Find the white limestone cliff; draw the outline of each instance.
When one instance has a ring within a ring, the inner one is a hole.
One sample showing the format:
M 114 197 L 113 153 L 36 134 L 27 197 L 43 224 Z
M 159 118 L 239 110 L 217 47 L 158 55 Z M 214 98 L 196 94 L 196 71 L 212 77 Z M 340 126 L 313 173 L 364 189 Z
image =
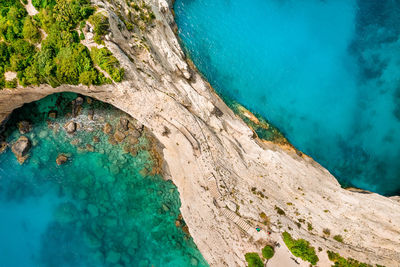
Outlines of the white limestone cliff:
M 243 121 L 229 109 L 197 71 L 189 66 L 173 30 L 176 26 L 171 11 L 172 1 L 152 0 L 151 4 L 156 17 L 155 25 L 146 30 L 143 43 L 125 29 L 119 30 L 117 26 L 118 18 L 112 11 L 113 7 L 107 2 L 102 3 L 110 18 L 112 36 L 105 44 L 119 60 L 126 71 L 125 79 L 121 83 L 102 86 L 62 86 L 55 88 L 44 86 L 0 90 L 0 122 L 16 108 L 56 92 L 70 91 L 93 97 L 113 105 L 131 115 L 150 129 L 162 144 L 166 168 L 165 176 L 174 182 L 179 191 L 182 204 L 181 212 L 200 251 L 211 266 L 245 266 L 244 254 L 248 252 L 259 252 L 267 242 L 277 241 L 282 245 L 267 266 L 296 266 L 280 237 L 280 232 L 286 230 L 294 236 L 306 239 L 316 248 L 321 247 L 319 266 L 331 266 L 325 251 L 331 250 L 364 262 L 389 266 L 400 266 L 400 201 L 398 197 L 389 198 L 370 193 L 361 193 L 342 189 L 336 179 L 326 170 L 310 158 L 297 155 L 294 151 L 258 139 Z M 272 234 L 268 235 L 265 230 L 258 232 L 254 230 L 256 226 L 267 227 L 262 224 L 263 220 L 260 215 L 263 211 L 271 223 Z M 343 244 L 332 239 L 333 235 L 342 235 Z M 286 215 L 279 215 L 274 207 L 280 207 Z M 323 229 L 330 229 L 330 237 L 323 233 Z M 124 1 L 120 0 L 122 8 L 128 8 Z M 309 265 L 299 260 L 302 267 Z M 313 226 L 310 231 L 307 222 Z M 94 1 L 97 5 L 102 1 Z M 170 133 L 165 134 L 167 128 Z

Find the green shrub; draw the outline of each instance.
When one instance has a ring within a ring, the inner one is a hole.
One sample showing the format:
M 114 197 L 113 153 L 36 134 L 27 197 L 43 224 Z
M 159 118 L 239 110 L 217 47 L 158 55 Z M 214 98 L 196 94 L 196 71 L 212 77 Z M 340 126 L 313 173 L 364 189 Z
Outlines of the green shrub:
M 285 215 L 285 213 L 280 207 L 276 206 L 275 205 L 275 209 L 279 215 Z
M 101 48 L 99 49 L 95 47 L 93 47 L 90 53 L 94 63 L 100 67 L 103 70 L 109 74 L 112 79 L 116 82 L 118 82 L 122 81 L 124 74 L 124 70 L 123 68 L 119 68 L 119 63 L 118 61 L 107 48 Z
M 332 238 L 335 240 L 339 242 L 343 243 L 343 237 L 340 235 L 336 235 Z
M 334 267 L 371 267 L 373 266 L 365 263 L 362 263 L 354 259 L 350 258 L 346 259 L 342 257 L 337 253 L 335 253 L 331 251 L 327 251 L 328 256 L 329 260 L 333 261 L 334 263 L 335 264 L 331 266 Z
M 297 240 L 293 239 L 289 233 L 285 232 L 282 234 L 284 242 L 293 255 L 311 263 L 313 265 L 315 265 L 319 260 L 318 256 L 316 255 L 315 248 L 311 246 L 309 242 L 303 239 L 299 239 Z
M 264 266 L 263 262 L 258 254 L 259 253 L 246 253 L 245 255 L 245 259 L 248 265 L 248 267 L 262 267 Z
M 17 79 L 14 79 L 10 81 L 5 81 L 5 86 L 3 87 L 8 88 L 16 88 L 17 86 Z
M 94 41 L 99 44 L 103 43 L 102 42 L 102 36 L 104 36 L 109 28 L 109 21 L 107 17 L 103 14 L 101 13 L 97 13 L 89 17 L 89 22 L 92 24 L 95 36 L 94 37 Z
M 273 257 L 274 255 L 274 248 L 272 246 L 268 245 L 266 245 L 262 250 L 262 254 L 265 259 L 269 259 Z

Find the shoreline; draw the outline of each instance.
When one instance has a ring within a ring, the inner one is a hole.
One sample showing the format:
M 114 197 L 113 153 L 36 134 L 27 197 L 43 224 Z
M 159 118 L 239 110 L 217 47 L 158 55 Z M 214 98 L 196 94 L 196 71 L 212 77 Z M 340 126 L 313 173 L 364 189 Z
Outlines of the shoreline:
M 327 250 L 338 252 L 343 256 L 394 267 L 400 262 L 400 241 L 392 238 L 400 234 L 400 202 L 374 193 L 366 195 L 342 189 L 336 179 L 325 169 L 313 160 L 287 151 L 274 144 L 267 144 L 254 137 L 254 132 L 221 99 L 195 69 L 191 70 L 170 24 L 174 22 L 168 3 L 163 0 L 154 0 L 153 10 L 157 19 L 156 25 L 145 34 L 150 50 L 136 53 L 129 46 L 130 40 L 119 38 L 106 42 L 106 46 L 113 52 L 126 70 L 126 79 L 120 83 L 95 87 L 65 85 L 55 88 L 46 85 L 0 91 L 0 121 L 4 119 L 7 114 L 24 103 L 37 100 L 55 92 L 71 91 L 92 97 L 111 104 L 132 116 L 148 128 L 163 146 L 164 161 L 172 180 L 178 189 L 182 203 L 181 212 L 189 228 L 190 233 L 203 256 L 211 266 L 245 266 L 244 254 L 248 252 L 259 252 L 261 247 L 269 242 L 265 230 L 259 233 L 255 231 L 255 226 L 264 224 L 260 216 L 263 211 L 269 219 L 273 239 L 281 244 L 273 262 L 277 266 L 287 260 L 297 266 L 290 258 L 280 234 L 287 230 L 296 238 L 305 238 L 316 248 L 321 247 L 319 266 L 328 266 Z M 325 228 L 331 229 L 333 235 L 343 235 L 343 244 L 322 233 Z M 124 29 L 112 28 L 114 36 L 121 36 Z M 111 15 L 113 11 L 110 4 L 96 1 L 103 4 Z M 307 224 L 298 223 L 300 219 L 312 224 L 312 230 L 307 230 Z M 283 215 L 277 214 L 275 206 L 285 211 Z M 166 126 L 171 133 L 167 136 L 163 135 Z M 308 266 L 307 262 L 299 261 L 301 266 Z M 134 64 L 128 57 L 136 59 Z

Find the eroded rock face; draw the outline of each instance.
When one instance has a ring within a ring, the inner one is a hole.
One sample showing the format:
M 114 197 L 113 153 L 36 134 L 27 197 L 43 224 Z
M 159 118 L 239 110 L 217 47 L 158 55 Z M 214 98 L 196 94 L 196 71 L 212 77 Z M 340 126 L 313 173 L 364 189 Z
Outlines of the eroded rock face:
M 21 164 L 27 159 L 29 155 L 28 153 L 31 148 L 31 141 L 25 136 L 21 136 L 12 146 L 12 151 L 16 157 L 19 163 Z

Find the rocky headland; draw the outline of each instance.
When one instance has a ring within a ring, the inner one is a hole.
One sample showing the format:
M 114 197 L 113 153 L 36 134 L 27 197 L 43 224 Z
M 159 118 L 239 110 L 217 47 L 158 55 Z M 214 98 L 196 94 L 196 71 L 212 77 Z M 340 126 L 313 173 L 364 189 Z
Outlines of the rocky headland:
M 318 266 L 329 266 L 333 264 L 328 258 L 327 251 L 332 251 L 346 258 L 350 257 L 371 264 L 390 266 L 400 266 L 400 199 L 396 197 L 389 198 L 377 194 L 343 189 L 334 177 L 325 169 L 313 160 L 290 147 L 261 140 L 248 125 L 223 102 L 192 65 L 188 64 L 175 33 L 176 27 L 172 13 L 172 2 L 163 0 L 147 1 L 156 18 L 149 26 L 138 25 L 142 30 L 128 29 L 124 20 L 132 7 L 125 0 L 107 1 L 96 0 L 92 3 L 108 16 L 111 25 L 104 44 L 119 61 L 125 72 L 123 81 L 99 86 L 63 85 L 54 88 L 48 85 L 4 89 L 0 91 L 0 121 L 4 121 L 13 110 L 23 105 L 57 92 L 76 92 L 111 104 L 127 113 L 149 129 L 162 145 L 164 177 L 173 181 L 179 191 L 182 204 L 181 213 L 198 248 L 211 266 L 246 266 L 244 253 L 259 252 L 267 244 L 281 244 L 275 248 L 275 256 L 268 262 L 268 266 L 298 266 L 283 242 L 281 233 L 287 231 L 294 238 L 304 238 L 314 247 L 319 258 Z M 89 35 L 82 43 L 88 47 L 96 45 Z M 122 131 L 112 137 L 117 142 L 124 137 Z M 18 145 L 20 156 L 26 156 L 26 150 Z M 65 128 L 73 133 L 76 126 L 69 124 Z M 307 262 L 296 259 L 301 266 L 309 266 Z

